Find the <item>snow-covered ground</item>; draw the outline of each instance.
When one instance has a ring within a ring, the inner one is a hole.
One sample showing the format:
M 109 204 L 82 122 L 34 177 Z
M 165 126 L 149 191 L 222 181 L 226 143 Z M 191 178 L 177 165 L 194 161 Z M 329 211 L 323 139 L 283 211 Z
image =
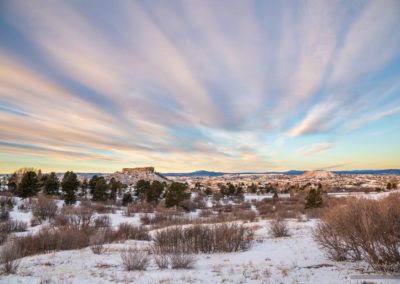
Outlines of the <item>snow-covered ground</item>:
M 342 192 L 336 193 L 338 192 L 326 193 L 331 197 L 353 197 L 371 199 L 379 199 L 384 198 L 394 193 L 400 193 L 400 189 L 395 190 L 383 192 L 372 192 L 368 193 L 360 192 Z
M 262 220 L 245 225 L 255 228 L 255 239 L 251 248 L 247 251 L 231 253 L 205 254 L 196 254 L 196 263 L 192 269 L 175 270 L 171 269 L 160 270 L 152 259 L 146 271 L 124 271 L 119 251 L 129 247 L 145 248 L 151 245 L 151 241 L 138 241 L 130 240 L 123 243 L 106 244 L 107 249 L 105 253 L 101 255 L 94 254 L 89 247 L 80 250 L 62 251 L 39 255 L 26 257 L 21 260 L 17 275 L 0 275 L 0 283 L 170 283 L 362 283 L 362 281 L 373 281 L 368 279 L 358 280 L 352 278 L 360 276 L 364 277 L 368 276 L 368 266 L 362 262 L 336 262 L 329 260 L 321 249 L 312 238 L 312 230 L 319 221 L 314 219 L 303 223 L 293 219 L 288 221 L 291 236 L 283 238 L 274 238 L 269 235 L 268 229 L 270 220 Z M 120 223 L 125 222 L 137 225 L 140 224 L 140 214 L 136 214 L 132 217 L 125 217 L 122 210 L 118 210 L 109 215 L 113 226 L 117 227 Z M 22 220 L 30 224 L 31 213 L 18 211 L 18 204 L 10 214 L 11 219 Z M 395 279 L 379 279 L 377 283 L 400 283 Z M 28 227 L 28 232 L 37 232 L 41 226 Z M 196 216 L 198 212 L 191 214 Z
M 123 268 L 119 251 L 127 247 L 145 247 L 151 244 L 146 241 L 128 241 L 124 243 L 107 245 L 107 251 L 101 255 L 96 255 L 88 248 L 79 250 L 63 251 L 23 258 L 17 274 L 0 277 L 0 283 L 154 283 L 296 283 L 362 283 L 351 279 L 352 276 L 360 275 L 360 271 L 368 267 L 364 263 L 342 262 L 334 262 L 327 259 L 323 252 L 312 239 L 312 229 L 318 221 L 314 220 L 306 222 L 289 221 L 291 236 L 284 238 L 273 238 L 269 236 L 268 231 L 269 220 L 246 224 L 257 229 L 254 243 L 250 250 L 236 253 L 200 254 L 196 256 L 197 262 L 191 270 L 160 270 L 152 261 L 149 268 L 145 271 L 126 272 Z M 396 283 L 394 279 L 385 282 L 379 281 L 379 283 Z

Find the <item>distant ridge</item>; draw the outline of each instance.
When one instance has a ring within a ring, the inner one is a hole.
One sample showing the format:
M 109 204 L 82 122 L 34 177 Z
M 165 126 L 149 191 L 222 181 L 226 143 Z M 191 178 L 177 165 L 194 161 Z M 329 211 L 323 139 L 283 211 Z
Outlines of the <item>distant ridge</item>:
M 194 176 L 221 176 L 225 174 L 275 174 L 296 175 L 302 175 L 308 171 L 289 170 L 291 171 L 279 172 L 276 171 L 272 172 L 238 172 L 234 173 L 224 172 L 218 172 L 201 170 L 199 171 L 184 173 L 164 173 L 161 175 L 168 176 L 187 176 L 185 177 Z M 363 174 L 386 175 L 395 175 L 400 176 L 400 169 L 387 169 L 383 170 L 361 170 L 339 171 L 331 171 L 332 173 L 341 175 L 344 174 Z
M 170 176 L 188 176 L 186 177 L 193 176 L 221 176 L 225 174 L 275 174 L 296 175 L 300 175 L 306 173 L 307 171 L 292 170 L 281 172 L 276 171 L 266 172 L 238 172 L 234 173 L 226 172 L 218 172 L 201 170 L 199 171 L 190 172 L 182 173 L 162 173 L 156 172 L 157 175 L 161 175 L 161 177 Z M 331 171 L 332 173 L 341 175 L 346 174 L 362 174 L 385 175 L 393 175 L 400 176 L 400 169 L 387 169 L 383 170 L 361 170 L 339 171 Z M 94 174 L 99 176 L 103 174 L 108 174 L 106 173 L 95 173 L 75 172 L 79 175 L 85 175 L 91 178 Z M 60 177 L 65 173 L 56 173 Z M 0 175 L 6 175 L 5 173 Z M 11 173 L 7 174 L 10 175 Z

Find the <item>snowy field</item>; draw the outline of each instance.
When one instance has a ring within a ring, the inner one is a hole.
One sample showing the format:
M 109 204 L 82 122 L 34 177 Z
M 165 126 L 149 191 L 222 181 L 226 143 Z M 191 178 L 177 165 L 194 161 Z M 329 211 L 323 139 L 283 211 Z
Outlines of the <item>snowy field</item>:
M 17 274 L 0 276 L 0 283 L 132 283 L 362 283 L 362 280 L 352 279 L 359 276 L 371 277 L 368 266 L 362 262 L 338 262 L 330 261 L 312 238 L 312 230 L 319 221 L 315 219 L 303 222 L 292 219 L 288 221 L 291 237 L 277 238 L 271 237 L 268 230 L 270 221 L 264 220 L 244 224 L 255 229 L 255 238 L 251 247 L 248 251 L 244 251 L 232 253 L 198 254 L 193 268 L 177 270 L 170 269 L 160 270 L 152 259 L 146 271 L 125 271 L 120 256 L 121 250 L 131 247 L 145 249 L 151 245 L 151 241 L 137 241 L 131 240 L 120 243 L 107 244 L 105 253 L 99 255 L 93 254 L 90 248 L 86 248 L 78 250 L 62 251 L 26 257 L 21 260 Z M 114 227 L 123 222 L 127 222 L 136 225 L 140 224 L 140 214 L 130 217 L 123 216 L 123 211 L 119 210 L 112 214 L 108 214 Z M 10 215 L 11 219 L 27 221 L 29 225 L 31 213 L 19 212 L 16 205 Z M 366 279 L 372 283 L 399 283 L 397 279 L 382 279 L 375 281 Z M 35 233 L 43 224 L 32 228 L 28 226 L 28 232 Z M 62 207 L 62 200 L 57 204 Z

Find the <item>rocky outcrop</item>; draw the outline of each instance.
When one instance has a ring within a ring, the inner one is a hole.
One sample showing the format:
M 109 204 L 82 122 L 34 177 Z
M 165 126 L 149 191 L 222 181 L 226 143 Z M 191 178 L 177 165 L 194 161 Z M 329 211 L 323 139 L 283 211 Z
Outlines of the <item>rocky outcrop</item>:
M 165 177 L 156 172 L 155 171 L 154 167 L 144 167 L 140 168 L 123 168 L 121 172 L 116 172 L 112 175 L 116 180 L 120 181 L 125 184 L 131 185 L 135 185 L 139 180 L 146 180 L 151 182 L 152 181 L 157 180 L 161 182 L 169 182 L 169 180 Z

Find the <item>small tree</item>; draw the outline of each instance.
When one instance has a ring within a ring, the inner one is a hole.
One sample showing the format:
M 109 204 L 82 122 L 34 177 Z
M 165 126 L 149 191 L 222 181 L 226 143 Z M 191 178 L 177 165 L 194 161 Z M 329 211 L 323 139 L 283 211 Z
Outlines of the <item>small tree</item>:
M 135 194 L 140 200 L 144 200 L 146 197 L 148 190 L 149 192 L 150 186 L 150 182 L 145 180 L 139 180 L 136 185 L 136 189 Z
M 160 198 L 164 190 L 164 185 L 160 182 L 156 180 L 155 180 L 151 183 L 149 191 L 147 193 L 146 198 L 147 202 L 159 203 L 158 202 Z
M 74 204 L 76 201 L 76 197 L 75 192 L 77 191 L 79 184 L 79 180 L 78 182 L 77 175 L 72 171 L 67 171 L 64 175 L 61 185 L 62 186 L 62 190 L 63 192 L 64 190 L 65 194 L 64 200 L 67 205 Z
M 120 192 L 122 188 L 122 183 L 120 181 L 116 181 L 113 177 L 110 181 L 111 190 L 109 198 L 115 201 L 117 196 L 117 192 Z
M 316 190 L 315 189 L 311 189 L 308 194 L 306 198 L 306 203 L 305 207 L 306 209 L 313 208 L 318 208 L 322 207 L 323 201 L 321 191 L 320 189 Z
M 44 183 L 44 193 L 50 195 L 58 194 L 59 184 L 59 180 L 55 172 L 51 172 L 48 176 L 46 176 Z
M 130 193 L 126 193 L 123 195 L 122 202 L 123 206 L 125 206 L 132 202 L 132 195 Z
M 22 179 L 18 187 L 18 196 L 22 197 L 23 198 L 29 197 L 35 195 L 38 191 L 39 188 L 37 174 L 33 171 L 28 171 L 23 174 L 23 175 Z
M 98 178 L 100 178 L 96 175 L 92 176 L 92 177 L 89 182 L 89 185 L 90 193 L 93 194 L 97 181 Z
M 257 192 L 257 187 L 253 182 L 248 188 L 248 192 L 253 193 L 253 194 Z
M 185 184 L 177 182 L 173 182 L 167 191 L 166 195 L 166 199 L 165 201 L 166 207 L 178 206 L 187 196 L 186 196 L 185 192 L 187 188 Z
M 93 194 L 92 200 L 97 201 L 105 201 L 107 198 L 107 191 L 109 187 L 104 177 L 101 177 L 97 179 L 96 185 L 94 189 Z
M 86 177 L 85 176 L 81 184 L 81 195 L 86 197 L 87 193 L 87 189 L 89 188 L 89 184 Z
M 204 192 L 206 192 L 204 193 L 208 196 L 211 196 L 213 193 L 212 189 L 209 187 L 207 187 Z
M 16 173 L 12 173 L 14 174 L 12 175 L 11 176 L 8 180 L 8 185 L 7 183 L 8 189 L 8 190 L 15 194 L 16 192 L 17 194 L 18 184 L 18 178 Z

